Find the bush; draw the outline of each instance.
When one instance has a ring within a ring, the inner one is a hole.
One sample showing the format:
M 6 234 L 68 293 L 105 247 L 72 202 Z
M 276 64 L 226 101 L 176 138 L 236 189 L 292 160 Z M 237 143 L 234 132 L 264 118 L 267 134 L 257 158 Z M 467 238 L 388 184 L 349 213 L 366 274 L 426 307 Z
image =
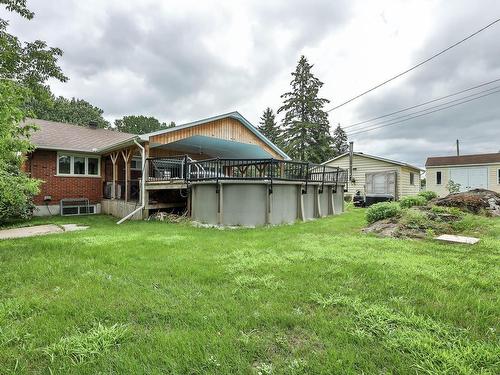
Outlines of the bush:
M 437 198 L 437 193 L 436 193 L 432 191 L 423 191 L 421 192 L 417 195 L 423 197 L 428 201 L 430 201 L 432 199 Z
M 409 208 L 415 206 L 422 206 L 426 205 L 427 201 L 423 196 L 405 196 L 407 197 L 402 197 L 399 202 L 400 206 L 403 208 Z
M 396 202 L 381 202 L 373 205 L 368 208 L 366 212 L 366 219 L 368 222 L 370 224 L 380 220 L 389 218 L 399 216 L 401 212 L 401 206 Z

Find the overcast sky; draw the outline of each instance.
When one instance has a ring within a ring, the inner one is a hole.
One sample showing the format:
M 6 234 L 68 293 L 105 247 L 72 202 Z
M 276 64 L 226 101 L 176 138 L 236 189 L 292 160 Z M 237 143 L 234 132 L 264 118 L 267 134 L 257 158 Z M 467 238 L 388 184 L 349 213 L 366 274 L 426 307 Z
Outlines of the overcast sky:
M 64 50 L 60 63 L 70 80 L 66 83 L 51 82 L 55 95 L 82 98 L 103 109 L 108 120 L 131 114 L 153 115 L 163 121 L 181 123 L 236 110 L 257 126 L 263 109 L 268 106 L 276 110 L 281 104 L 280 95 L 289 89 L 290 74 L 303 53 L 314 66 L 313 73 L 325 83 L 320 95 L 330 100 L 332 106 L 340 103 L 424 59 L 500 17 L 500 0 L 375 1 L 333 0 L 311 1 L 286 0 L 260 1 L 210 1 L 28 0 L 28 6 L 37 13 L 31 22 L 1 10 L 0 16 L 10 20 L 9 30 L 24 40 L 41 39 Z M 500 150 L 500 93 L 462 105 L 396 125 L 354 136 L 355 150 L 423 166 L 427 156 L 450 155 L 455 152 L 455 139 L 460 138 L 462 154 L 496 152 Z M 345 126 L 467 88 L 500 77 L 500 27 L 499 23 L 451 51 L 397 80 L 329 114 L 331 123 Z

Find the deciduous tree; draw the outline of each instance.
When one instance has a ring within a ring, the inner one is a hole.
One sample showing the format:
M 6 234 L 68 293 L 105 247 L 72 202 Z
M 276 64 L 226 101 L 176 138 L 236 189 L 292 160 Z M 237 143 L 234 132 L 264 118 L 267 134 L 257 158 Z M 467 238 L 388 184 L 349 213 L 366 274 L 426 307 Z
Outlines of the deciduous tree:
M 162 123 L 154 117 L 150 116 L 150 117 L 139 115 L 140 116 L 133 115 L 129 116 L 125 116 L 121 119 L 117 119 L 114 123 L 116 130 L 123 132 L 131 133 L 136 134 L 143 134 L 152 132 L 156 131 L 170 127 L 175 126 L 175 122 L 171 122 L 168 126 L 166 123 Z
M 29 90 L 12 81 L 0 79 L 0 225 L 14 218 L 25 218 L 30 216 L 33 207 L 32 200 L 33 196 L 38 193 L 39 181 L 30 178 L 21 168 L 25 159 L 26 154 L 33 150 L 33 145 L 29 142 L 29 137 L 34 127 L 29 125 L 18 126 L 26 118 L 25 99 L 30 96 Z
M 106 128 L 110 126 L 109 122 L 104 119 L 103 115 L 104 111 L 101 109 L 84 100 L 75 98 L 68 99 L 61 96 L 56 98 L 52 98 L 49 102 L 39 103 L 33 107 L 34 116 L 40 119 L 69 123 L 86 126 L 91 122 L 95 122 L 99 128 Z

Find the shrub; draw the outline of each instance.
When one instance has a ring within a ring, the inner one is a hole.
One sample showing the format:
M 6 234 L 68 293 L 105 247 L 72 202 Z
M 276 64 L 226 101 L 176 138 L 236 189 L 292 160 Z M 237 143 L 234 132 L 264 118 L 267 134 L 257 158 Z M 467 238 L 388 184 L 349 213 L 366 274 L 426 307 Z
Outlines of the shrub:
M 449 180 L 449 181 L 446 186 L 446 187 L 450 194 L 455 194 L 460 192 L 461 184 L 457 183 L 456 184 L 453 180 Z
M 432 191 L 423 191 L 421 192 L 417 195 L 423 197 L 428 201 L 430 201 L 432 199 L 437 198 L 437 193 L 436 193 Z
M 422 206 L 426 205 L 427 201 L 423 196 L 405 196 L 407 197 L 402 197 L 399 202 L 400 206 L 403 208 L 409 208 L 415 206 Z
M 366 219 L 368 222 L 370 224 L 383 219 L 399 216 L 401 212 L 401 206 L 396 202 L 381 202 L 373 205 L 368 208 L 366 212 Z
M 429 228 L 430 221 L 427 215 L 423 212 L 419 210 L 413 209 L 403 210 L 401 221 L 402 224 L 411 229 L 425 229 Z

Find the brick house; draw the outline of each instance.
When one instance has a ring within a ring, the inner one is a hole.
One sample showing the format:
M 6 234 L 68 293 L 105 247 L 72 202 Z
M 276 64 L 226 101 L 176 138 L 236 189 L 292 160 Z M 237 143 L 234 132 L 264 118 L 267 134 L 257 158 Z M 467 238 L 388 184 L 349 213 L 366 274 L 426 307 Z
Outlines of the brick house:
M 41 216 L 60 213 L 60 203 L 62 199 L 87 199 L 95 213 L 100 213 L 103 194 L 103 181 L 104 161 L 97 150 L 119 142 L 132 139 L 136 135 L 97 128 L 91 125 L 87 127 L 63 123 L 34 119 L 28 119 L 24 122 L 38 126 L 38 130 L 34 132 L 31 139 L 36 147 L 35 151 L 28 155 L 25 165 L 25 170 L 33 177 L 43 181 L 40 187 L 40 193 L 34 197 L 34 202 L 37 208 L 34 215 Z
M 348 172 L 343 170 L 290 159 L 285 153 L 262 134 L 238 112 L 232 112 L 141 135 L 130 134 L 109 130 L 48 121 L 29 119 L 25 121 L 39 127 L 31 137 L 36 150 L 27 156 L 25 170 L 33 177 L 43 181 L 40 193 L 35 197 L 36 215 L 106 213 L 123 219 L 142 219 L 157 210 L 175 210 L 188 213 L 194 220 L 211 224 L 232 225 L 256 225 L 289 223 L 339 213 L 343 211 L 343 194 Z

